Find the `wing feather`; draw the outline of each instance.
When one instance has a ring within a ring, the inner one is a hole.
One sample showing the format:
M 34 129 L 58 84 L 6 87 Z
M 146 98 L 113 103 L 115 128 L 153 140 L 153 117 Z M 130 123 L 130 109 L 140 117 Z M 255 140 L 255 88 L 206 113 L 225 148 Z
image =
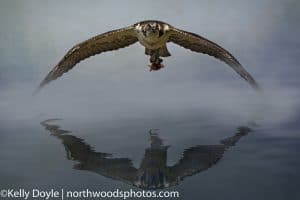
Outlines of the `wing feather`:
M 123 48 L 130 45 L 134 43 L 138 40 L 135 34 L 134 26 L 130 26 L 128 27 L 111 31 L 101 34 L 76 45 L 67 52 L 66 54 L 53 69 L 52 69 L 41 83 L 38 89 L 41 89 L 45 85 L 61 76 L 72 68 L 81 61 L 91 56 L 102 53 L 108 51 L 116 50 L 120 48 Z
M 172 27 L 170 30 L 169 42 L 172 42 L 190 50 L 201 53 L 210 55 L 224 62 L 230 66 L 243 78 L 248 82 L 250 83 L 253 88 L 258 89 L 259 87 L 254 78 L 248 73 L 234 56 L 229 52 L 217 44 L 205 38 L 195 34 Z

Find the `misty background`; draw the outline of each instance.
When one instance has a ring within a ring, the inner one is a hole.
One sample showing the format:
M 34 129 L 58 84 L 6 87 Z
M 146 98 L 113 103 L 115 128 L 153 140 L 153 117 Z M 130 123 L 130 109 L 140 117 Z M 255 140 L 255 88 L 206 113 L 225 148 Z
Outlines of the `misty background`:
M 1 61 L 0 81 L 1 97 L 1 119 L 11 116 L 15 118 L 32 117 L 41 113 L 49 114 L 56 113 L 73 116 L 74 106 L 80 114 L 97 115 L 105 113 L 106 117 L 121 117 L 119 113 L 134 115 L 144 115 L 144 111 L 152 115 L 158 110 L 164 113 L 186 111 L 190 109 L 211 109 L 224 112 L 239 119 L 253 111 L 252 105 L 257 104 L 258 97 L 245 82 L 227 65 L 211 57 L 194 53 L 173 44 L 167 45 L 173 56 L 164 59 L 165 69 L 153 73 L 148 72 L 149 59 L 144 53 L 144 48 L 137 43 L 127 48 L 117 51 L 104 53 L 81 62 L 74 69 L 46 87 L 37 97 L 32 98 L 32 92 L 46 75 L 72 46 L 95 35 L 111 30 L 127 26 L 142 20 L 153 19 L 161 20 L 182 29 L 197 33 L 219 44 L 231 52 L 255 78 L 266 92 L 263 102 L 268 109 L 264 114 L 273 114 L 271 119 L 286 120 L 298 113 L 299 83 L 298 57 L 299 53 L 299 3 L 295 1 L 234 1 L 229 4 L 222 1 L 192 1 L 188 2 L 158 1 L 126 1 L 122 2 L 106 1 L 78 1 L 71 3 L 51 1 L 1 1 L 0 23 Z
M 85 1 L 75 1 L 1 0 L 0 5 L 0 132 L 1 157 L 7 169 L 1 172 L 8 182 L 0 184 L 35 184 L 38 180 L 22 176 L 13 170 L 19 171 L 17 159 L 21 150 L 27 152 L 24 160 L 35 160 L 37 167 L 41 161 L 51 165 L 44 168 L 49 170 L 57 156 L 53 151 L 47 157 L 43 154 L 51 151 L 54 145 L 62 146 L 48 136 L 39 123 L 50 118 L 63 118 L 59 123 L 67 130 L 74 131 L 95 146 L 120 156 L 131 156 L 136 165 L 142 157 L 144 148 L 147 144 L 147 129 L 160 128 L 162 137 L 167 138 L 167 143 L 180 145 L 177 149 L 171 151 L 170 160 L 173 164 L 185 147 L 195 145 L 199 141 L 216 141 L 229 135 L 239 126 L 257 123 L 262 135 L 278 138 L 284 137 L 299 138 L 300 102 L 300 71 L 299 67 L 300 43 L 300 3 L 296 0 L 234 0 L 229 2 L 220 0 L 200 1 L 101 1 L 97 0 Z M 156 72 L 148 72 L 149 57 L 144 54 L 144 48 L 138 43 L 118 51 L 108 52 L 92 57 L 79 63 L 70 71 L 48 85 L 36 96 L 31 95 L 42 80 L 72 46 L 96 35 L 149 19 L 161 20 L 181 29 L 196 33 L 217 43 L 232 53 L 263 88 L 263 94 L 258 94 L 226 64 L 206 55 L 195 53 L 173 44 L 168 44 L 168 48 L 172 56 L 164 59 L 165 68 Z M 59 162 L 67 163 L 63 151 Z M 35 169 L 29 164 L 24 166 L 32 173 Z M 292 148 L 285 153 L 300 152 Z M 39 175 L 46 178 L 43 172 L 37 170 Z M 136 138 L 137 142 L 131 141 L 127 138 Z M 74 174 L 69 174 L 69 180 L 73 178 Z M 82 175 L 83 182 L 89 180 Z M 284 182 L 280 186 L 290 187 Z M 45 147 L 47 152 L 40 152 Z M 300 176 L 293 170 L 294 175 Z
M 51 1 L 1 1 L 1 31 L 0 35 L 1 49 L 1 65 L 0 78 L 2 119 L 9 117 L 20 118 L 42 114 L 58 113 L 73 116 L 74 106 L 80 114 L 97 115 L 105 113 L 106 117 L 116 117 L 145 114 L 153 115 L 158 110 L 164 109 L 163 113 L 187 111 L 191 109 L 211 109 L 224 112 L 238 119 L 252 113 L 254 104 L 261 103 L 257 95 L 235 72 L 223 63 L 206 55 L 197 54 L 172 44 L 167 45 L 173 56 L 164 59 L 165 69 L 150 73 L 147 67 L 149 58 L 144 53 L 144 49 L 139 43 L 118 51 L 104 53 L 81 62 L 71 71 L 45 88 L 37 97 L 31 97 L 32 92 L 46 75 L 72 46 L 95 35 L 111 30 L 127 26 L 142 20 L 153 19 L 161 20 L 182 29 L 197 33 L 219 44 L 231 52 L 257 80 L 265 92 L 263 102 L 268 109 L 264 113 L 280 120 L 287 120 L 298 113 L 299 83 L 298 57 L 299 53 L 299 3 L 295 1 L 234 1 L 229 4 L 222 1 L 192 1 L 188 2 L 158 1 L 124 1 L 120 2 L 108 1 L 78 1 L 71 3 Z

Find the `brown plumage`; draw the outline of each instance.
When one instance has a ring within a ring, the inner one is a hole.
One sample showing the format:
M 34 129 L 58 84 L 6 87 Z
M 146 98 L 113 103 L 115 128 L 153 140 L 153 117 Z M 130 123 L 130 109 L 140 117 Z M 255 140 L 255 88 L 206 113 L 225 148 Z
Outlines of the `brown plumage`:
M 48 74 L 39 86 L 38 90 L 42 88 L 45 85 L 61 76 L 72 68 L 81 61 L 89 57 L 103 52 L 115 50 L 131 45 L 138 41 L 145 47 L 145 54 L 150 56 L 150 70 L 158 70 L 165 67 L 161 64 L 163 60 L 159 57 L 164 57 L 171 56 L 166 46 L 167 42 L 172 42 L 190 50 L 212 56 L 226 63 L 231 67 L 243 78 L 248 82 L 256 89 L 260 88 L 253 77 L 247 72 L 233 55 L 217 44 L 199 35 L 178 29 L 166 23 L 159 21 L 143 21 L 127 27 L 107 32 L 94 37 L 76 45 L 68 51 L 64 57 L 60 61 Z

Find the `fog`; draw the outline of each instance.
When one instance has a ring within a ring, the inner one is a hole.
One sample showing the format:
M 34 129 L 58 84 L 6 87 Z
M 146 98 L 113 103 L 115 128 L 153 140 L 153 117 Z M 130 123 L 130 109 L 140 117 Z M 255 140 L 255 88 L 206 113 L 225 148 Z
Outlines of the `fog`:
M 0 2 L 0 22 L 1 26 L 0 37 L 1 46 L 0 55 L 0 120 L 3 126 L 13 124 L 15 120 L 40 120 L 53 117 L 82 120 L 90 119 L 115 123 L 119 120 L 147 119 L 150 124 L 152 119 L 159 118 L 175 122 L 183 118 L 196 117 L 200 114 L 212 118 L 217 124 L 230 123 L 242 124 L 254 121 L 260 124 L 278 125 L 290 123 L 299 119 L 299 78 L 300 28 L 298 24 L 300 17 L 299 10 L 300 6 L 297 0 L 281 1 L 266 0 L 262 1 L 230 1 L 230 3 L 221 0 L 209 1 L 73 1 L 19 1 L 13 0 Z M 32 92 L 51 69 L 72 46 L 95 35 L 114 29 L 121 28 L 145 19 L 157 19 L 182 29 L 199 34 L 219 44 L 231 52 L 255 78 L 264 90 L 263 94 L 258 94 L 226 64 L 206 55 L 194 53 L 173 44 L 167 45 L 173 56 L 164 59 L 165 68 L 157 72 L 148 72 L 148 56 L 144 55 L 144 48 L 138 43 L 127 48 L 105 53 L 83 61 L 62 77 L 48 85 L 37 96 L 32 96 Z

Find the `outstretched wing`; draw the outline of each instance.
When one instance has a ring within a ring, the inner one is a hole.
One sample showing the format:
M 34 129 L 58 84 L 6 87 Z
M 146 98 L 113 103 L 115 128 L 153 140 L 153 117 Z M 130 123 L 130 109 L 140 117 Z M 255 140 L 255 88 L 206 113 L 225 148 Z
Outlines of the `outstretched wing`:
M 200 172 L 206 170 L 211 167 L 219 161 L 222 157 L 226 149 L 227 148 L 223 145 L 200 145 L 188 149 L 184 151 L 183 156 L 179 161 L 178 163 L 171 167 L 170 166 L 170 171 L 173 177 L 173 179 L 178 180 L 183 180 L 186 176 L 191 176 Z
M 64 57 L 60 61 L 48 74 L 45 78 L 40 84 L 39 89 L 51 81 L 56 79 L 74 67 L 78 63 L 83 60 L 89 57 L 103 52 L 115 50 L 125 47 L 137 42 L 137 38 L 134 30 L 134 26 L 130 26 L 128 27 L 111 31 L 101 34 L 76 45 L 68 51 Z
M 82 139 L 70 134 L 70 131 L 61 129 L 60 126 L 50 123 L 58 119 L 50 119 L 42 122 L 41 121 L 41 125 L 53 135 L 61 141 L 65 148 L 67 159 L 79 162 L 73 166 L 78 170 L 84 170 L 93 172 L 99 174 L 103 176 L 122 181 L 127 183 L 132 184 L 137 173 L 137 169 L 133 165 L 131 160 L 127 158 L 113 158 L 111 154 L 100 152 L 96 152 L 93 147 L 88 144 Z
M 196 52 L 207 54 L 216 58 L 223 61 L 233 68 L 238 74 L 248 82 L 256 89 L 260 88 L 252 76 L 248 73 L 234 56 L 226 50 L 220 46 L 213 42 L 196 34 L 181 30 L 177 29 L 178 28 L 171 27 L 170 30 L 170 34 L 169 41 Z
M 226 150 L 235 145 L 240 139 L 248 134 L 252 130 L 245 126 L 241 126 L 233 136 L 224 139 L 220 141 L 220 144 L 214 145 L 199 145 L 185 150 L 182 157 L 177 164 L 169 168 L 172 175 L 173 180 L 183 180 L 185 177 L 193 175 L 202 171 L 206 170 L 216 164 L 223 156 Z

